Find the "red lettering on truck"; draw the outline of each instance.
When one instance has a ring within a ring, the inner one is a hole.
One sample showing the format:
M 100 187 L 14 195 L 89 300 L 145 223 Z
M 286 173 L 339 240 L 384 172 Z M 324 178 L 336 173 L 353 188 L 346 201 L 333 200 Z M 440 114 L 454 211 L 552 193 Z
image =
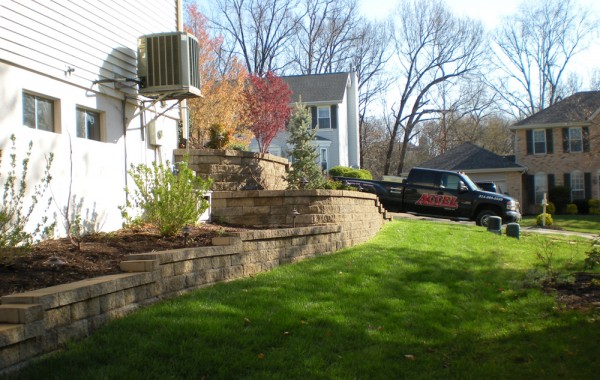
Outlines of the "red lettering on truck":
M 414 204 L 419 205 L 436 207 L 449 208 L 455 209 L 458 208 L 458 198 L 455 196 L 440 195 L 432 194 L 422 194 L 419 200 Z

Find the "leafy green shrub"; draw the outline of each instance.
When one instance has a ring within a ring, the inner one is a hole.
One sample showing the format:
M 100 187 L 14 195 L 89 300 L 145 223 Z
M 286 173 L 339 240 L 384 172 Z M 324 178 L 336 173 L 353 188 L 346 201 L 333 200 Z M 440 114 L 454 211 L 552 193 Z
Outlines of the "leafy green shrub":
M 209 142 L 205 145 L 209 148 L 214 149 L 223 149 L 228 146 L 231 138 L 231 133 L 225 129 L 223 125 L 219 124 L 214 124 L 210 126 L 209 133 Z
M 591 269 L 600 264 L 600 238 L 596 238 L 591 242 L 592 248 L 590 251 L 586 252 L 587 257 L 584 261 L 584 270 Z
M 347 190 L 358 191 L 356 187 L 344 185 L 341 181 L 335 181 L 331 179 L 324 183 L 323 188 L 323 189 L 338 190 Z
M 549 203 L 546 206 L 546 213 L 554 215 L 556 210 L 555 204 L 551 202 L 547 202 Z M 540 213 L 544 212 L 543 211 L 543 206 L 540 206 Z
M 133 194 L 128 191 L 128 199 L 126 205 L 119 207 L 127 224 L 135 224 L 141 222 L 148 222 L 156 225 L 162 235 L 174 235 L 183 227 L 189 224 L 196 224 L 199 218 L 208 207 L 208 202 L 202 198 L 201 194 L 209 190 L 213 180 L 204 180 L 196 175 L 187 165 L 187 161 L 178 163 L 176 173 L 171 169 L 169 162 L 165 165 L 154 162 L 151 167 L 142 164 L 135 166 L 133 164 L 129 172 L 136 186 Z M 131 207 L 142 211 L 140 217 L 131 217 L 127 211 Z
M 549 190 L 548 194 L 549 200 L 553 202 L 556 207 L 555 208 L 557 213 L 561 213 L 565 212 L 566 205 L 570 202 L 571 190 L 568 186 L 555 186 Z
M 595 215 L 600 215 L 600 199 L 592 199 L 588 200 L 589 213 Z
M 547 214 L 539 214 L 536 219 L 536 225 L 541 226 L 542 226 L 542 223 L 543 219 L 545 222 L 544 226 L 549 226 L 553 225 L 553 219 L 551 214 L 549 213 L 545 213 Z M 545 216 L 545 220 L 544 220 L 544 216 Z
M 370 180 L 373 179 L 372 175 L 369 170 L 363 169 L 356 169 L 348 167 L 341 166 L 337 166 L 329 169 L 329 175 L 333 177 L 345 177 Z
M 572 203 L 566 205 L 566 213 L 569 214 L 573 215 L 578 213 L 578 208 L 576 204 Z
M 578 213 L 581 214 L 585 215 L 589 214 L 589 208 L 588 201 L 586 200 L 576 200 L 572 202 L 577 206 Z
M 41 219 L 30 233 L 25 229 L 33 212 L 44 195 L 52 178 L 49 174 L 54 154 L 50 154 L 46 161 L 42 178 L 40 183 L 34 186 L 27 206 L 25 205 L 26 197 L 28 171 L 33 144 L 30 142 L 26 153 L 20 164 L 21 172 L 17 173 L 16 137 L 13 133 L 10 138 L 12 143 L 9 166 L 9 170 L 3 184 L 2 202 L 0 206 L 0 248 L 28 247 L 40 233 L 47 235 L 53 231 L 55 224 L 48 224 L 48 218 L 45 214 L 50 206 L 52 199 L 48 199 L 47 207 Z M 2 153 L 0 149 L 0 167 L 2 163 Z

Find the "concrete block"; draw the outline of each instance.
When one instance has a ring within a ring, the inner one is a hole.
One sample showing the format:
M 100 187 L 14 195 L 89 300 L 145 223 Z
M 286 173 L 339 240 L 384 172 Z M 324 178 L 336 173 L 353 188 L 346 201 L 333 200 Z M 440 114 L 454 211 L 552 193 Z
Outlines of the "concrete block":
M 63 326 L 67 325 L 71 323 L 71 317 L 70 306 L 62 306 L 57 308 L 46 310 L 44 317 L 45 326 L 48 330 L 58 326 Z
M 100 314 L 100 302 L 99 298 L 93 298 L 86 301 L 79 302 L 71 305 L 71 320 L 75 321 L 78 320 L 83 319 L 94 316 Z
M 134 272 L 149 272 L 158 269 L 158 260 L 132 260 L 128 261 L 124 261 L 120 263 L 120 267 L 122 271 L 131 273 Z
M 42 320 L 44 312 L 41 304 L 4 304 L 0 306 L 0 323 L 4 323 L 23 324 L 35 321 Z

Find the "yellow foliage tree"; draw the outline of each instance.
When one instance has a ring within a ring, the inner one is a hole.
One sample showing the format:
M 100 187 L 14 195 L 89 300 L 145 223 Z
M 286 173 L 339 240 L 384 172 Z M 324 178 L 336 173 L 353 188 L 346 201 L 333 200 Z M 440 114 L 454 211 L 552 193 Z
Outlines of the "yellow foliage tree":
M 248 146 L 252 133 L 245 127 L 247 123 L 244 119 L 244 98 L 243 91 L 247 76 L 243 66 L 236 58 L 224 59 L 222 52 L 223 37 L 210 37 L 207 26 L 208 20 L 199 10 L 196 4 L 190 2 L 186 4 L 187 20 L 185 27 L 187 31 L 198 38 L 199 44 L 199 73 L 201 81 L 201 90 L 203 97 L 189 100 L 188 104 L 190 117 L 190 147 L 195 148 L 211 147 L 226 148 L 233 145 Z M 223 137 L 218 141 L 211 141 L 218 137 Z

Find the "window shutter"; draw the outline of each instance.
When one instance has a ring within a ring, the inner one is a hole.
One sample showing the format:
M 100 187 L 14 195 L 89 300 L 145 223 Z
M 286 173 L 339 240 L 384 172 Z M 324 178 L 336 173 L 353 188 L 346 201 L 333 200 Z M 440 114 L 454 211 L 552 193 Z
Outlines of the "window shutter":
M 562 128 L 562 132 L 563 148 L 563 152 L 568 153 L 569 151 L 569 129 L 567 128 Z
M 527 130 L 526 133 L 526 149 L 527 155 L 529 155 L 533 154 L 533 130 Z
M 584 189 L 585 193 L 584 195 L 584 199 L 590 199 L 592 196 L 592 188 L 591 173 L 584 173 Z
M 336 129 L 337 129 L 337 105 L 331 105 L 330 110 L 331 108 L 331 128 Z
M 546 138 L 547 154 L 552 154 L 553 152 L 553 129 L 546 129 Z
M 570 173 L 564 173 L 564 186 L 569 188 L 569 189 L 571 188 L 570 177 Z
M 555 175 L 553 174 L 548 174 L 547 178 L 548 186 L 548 191 L 549 191 L 555 187 Z
M 584 127 L 582 128 L 583 144 L 583 151 L 585 152 L 589 152 L 590 150 L 590 144 L 589 131 L 589 127 Z
M 312 106 L 310 107 L 311 109 L 312 122 L 312 126 L 313 130 L 317 125 L 318 121 L 317 111 L 317 107 L 316 106 Z
M 535 203 L 535 190 L 534 175 L 531 175 L 525 174 L 524 177 L 526 194 L 528 195 L 528 203 L 533 204 Z

